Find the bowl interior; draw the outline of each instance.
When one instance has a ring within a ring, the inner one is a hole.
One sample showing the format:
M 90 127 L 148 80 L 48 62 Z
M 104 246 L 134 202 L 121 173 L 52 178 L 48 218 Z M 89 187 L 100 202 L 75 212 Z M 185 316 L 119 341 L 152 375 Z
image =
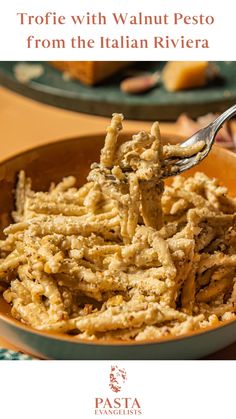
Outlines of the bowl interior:
M 25 152 L 0 163 L 0 238 L 4 237 L 2 231 L 11 221 L 11 212 L 14 207 L 14 200 L 13 191 L 16 183 L 17 173 L 24 168 L 28 176 L 32 178 L 33 188 L 36 190 L 47 190 L 52 182 L 57 182 L 66 176 L 73 175 L 77 177 L 79 186 L 85 182 L 91 163 L 98 160 L 101 148 L 104 141 L 104 133 L 103 135 L 89 136 L 70 139 L 49 144 Z M 207 158 L 196 167 L 184 174 L 188 177 L 197 171 L 201 171 L 211 177 L 216 177 L 228 188 L 231 195 L 236 195 L 236 155 L 215 145 Z M 10 307 L 0 296 L 0 315 L 3 314 L 10 316 Z M 172 143 L 183 141 L 183 137 L 164 135 L 163 140 Z

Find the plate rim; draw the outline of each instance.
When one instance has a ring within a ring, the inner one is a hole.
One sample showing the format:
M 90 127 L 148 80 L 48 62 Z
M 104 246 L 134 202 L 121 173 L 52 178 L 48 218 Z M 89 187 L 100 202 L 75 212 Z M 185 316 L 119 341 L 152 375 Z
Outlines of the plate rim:
M 96 95 L 86 98 L 83 93 L 73 94 L 73 90 L 65 90 L 59 87 L 50 85 L 44 82 L 40 83 L 33 79 L 27 83 L 19 82 L 12 73 L 12 67 L 10 72 L 0 67 L 0 81 L 2 85 L 15 92 L 25 97 L 30 98 L 36 101 L 60 108 L 93 115 L 107 117 L 111 108 L 115 113 L 115 109 L 120 106 L 124 113 L 128 114 L 130 119 L 151 121 L 154 116 L 150 116 L 150 112 L 155 107 L 155 113 L 159 113 L 159 119 L 164 121 L 171 120 L 175 120 L 180 114 L 185 112 L 187 107 L 191 106 L 191 100 L 186 100 L 175 103 L 170 99 L 163 103 L 157 101 L 150 104 L 148 101 L 143 103 L 138 101 L 138 103 L 129 102 L 125 103 L 122 98 L 117 99 L 113 97 L 107 100 L 104 98 L 111 93 L 107 93 L 102 100 L 104 107 L 99 106 L 100 100 L 96 100 Z M 201 98 L 197 98 L 188 112 L 191 117 L 195 118 L 205 113 L 214 112 L 223 112 L 224 109 L 234 104 L 236 93 L 229 96 L 223 96 L 223 94 L 216 98 L 209 95 L 204 96 L 204 103 Z M 57 69 L 51 67 L 47 62 L 37 62 L 39 63 L 60 73 Z M 13 66 L 23 61 L 8 62 Z M 194 93 L 194 88 L 190 91 Z

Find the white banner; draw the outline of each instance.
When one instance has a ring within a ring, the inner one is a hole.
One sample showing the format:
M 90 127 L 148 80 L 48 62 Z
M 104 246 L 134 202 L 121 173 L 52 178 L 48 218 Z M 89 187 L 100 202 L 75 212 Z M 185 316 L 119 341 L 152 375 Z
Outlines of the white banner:
M 233 382 L 228 379 L 234 375 L 235 362 L 227 362 L 183 361 L 152 362 L 138 361 L 129 362 L 121 361 L 114 362 L 102 361 L 98 362 L 92 361 L 87 362 L 57 361 L 58 362 L 26 361 L 16 362 L 2 361 L 0 386 L 1 400 L 1 414 L 2 418 L 33 419 L 63 419 L 67 418 L 80 419 L 88 419 L 108 417 L 139 417 L 143 419 L 171 419 L 198 419 L 207 417 L 217 419 L 233 417 L 235 394 Z
M 213 0 L 198 0 L 194 2 L 187 0 L 168 0 L 162 1 L 144 0 L 128 0 L 124 1 L 104 0 L 68 0 L 49 0 L 45 1 L 37 0 L 7 0 L 1 10 L 0 19 L 0 42 L 1 60 L 127 60 L 131 61 L 192 60 L 236 60 L 235 35 L 236 35 L 235 14 L 236 4 L 231 0 L 225 0 L 221 2 Z

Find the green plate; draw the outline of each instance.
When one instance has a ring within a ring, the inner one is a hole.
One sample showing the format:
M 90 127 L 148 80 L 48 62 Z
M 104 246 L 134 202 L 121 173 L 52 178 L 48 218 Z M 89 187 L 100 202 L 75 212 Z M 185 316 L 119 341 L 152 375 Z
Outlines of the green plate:
M 14 72 L 14 68 L 17 62 L 0 62 L 0 83 L 8 88 L 26 96 L 45 103 L 70 110 L 103 116 L 110 116 L 114 112 L 123 112 L 128 119 L 156 120 L 175 120 L 181 113 L 186 112 L 193 118 L 208 112 L 220 112 L 236 102 L 236 62 L 218 62 L 224 81 L 221 85 L 214 85 L 199 89 L 193 89 L 186 91 L 171 93 L 166 91 L 162 85 L 144 94 L 136 95 L 129 95 L 120 91 L 119 84 L 127 70 L 123 70 L 119 75 L 109 79 L 105 83 L 95 87 L 84 86 L 77 81 L 67 81 L 63 79 L 62 73 L 53 68 L 48 63 L 40 62 L 44 67 L 44 73 L 41 77 L 32 80 L 25 84 L 19 82 L 15 77 Z M 165 63 L 155 62 L 142 62 L 135 65 L 135 68 L 148 71 L 154 71 L 162 68 Z

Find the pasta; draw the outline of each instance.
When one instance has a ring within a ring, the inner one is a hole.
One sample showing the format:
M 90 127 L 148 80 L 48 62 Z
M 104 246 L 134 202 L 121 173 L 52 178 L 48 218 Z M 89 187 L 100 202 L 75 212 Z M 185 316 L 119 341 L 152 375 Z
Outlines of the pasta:
M 118 138 L 122 128 L 123 114 L 114 114 L 106 136 L 99 163 L 94 163 L 88 176 L 88 182 L 80 188 L 76 188 L 76 178 L 66 177 L 57 185 L 52 184 L 48 192 L 33 191 L 30 180 L 22 170 L 19 174 L 16 192 L 16 208 L 12 215 L 15 222 L 4 230 L 6 238 L 0 241 L 0 291 L 7 302 L 12 305 L 12 316 L 36 329 L 71 334 L 75 339 L 126 340 L 147 340 L 179 335 L 214 325 L 235 317 L 236 287 L 236 198 L 229 197 L 227 189 L 201 172 L 188 179 L 177 175 L 170 186 L 164 186 L 162 179 L 162 168 L 167 158 L 196 156 L 203 149 L 204 143 L 184 148 L 177 145 L 162 145 L 159 126 L 156 121 L 151 128 L 150 133 L 142 132 L 123 142 Z

